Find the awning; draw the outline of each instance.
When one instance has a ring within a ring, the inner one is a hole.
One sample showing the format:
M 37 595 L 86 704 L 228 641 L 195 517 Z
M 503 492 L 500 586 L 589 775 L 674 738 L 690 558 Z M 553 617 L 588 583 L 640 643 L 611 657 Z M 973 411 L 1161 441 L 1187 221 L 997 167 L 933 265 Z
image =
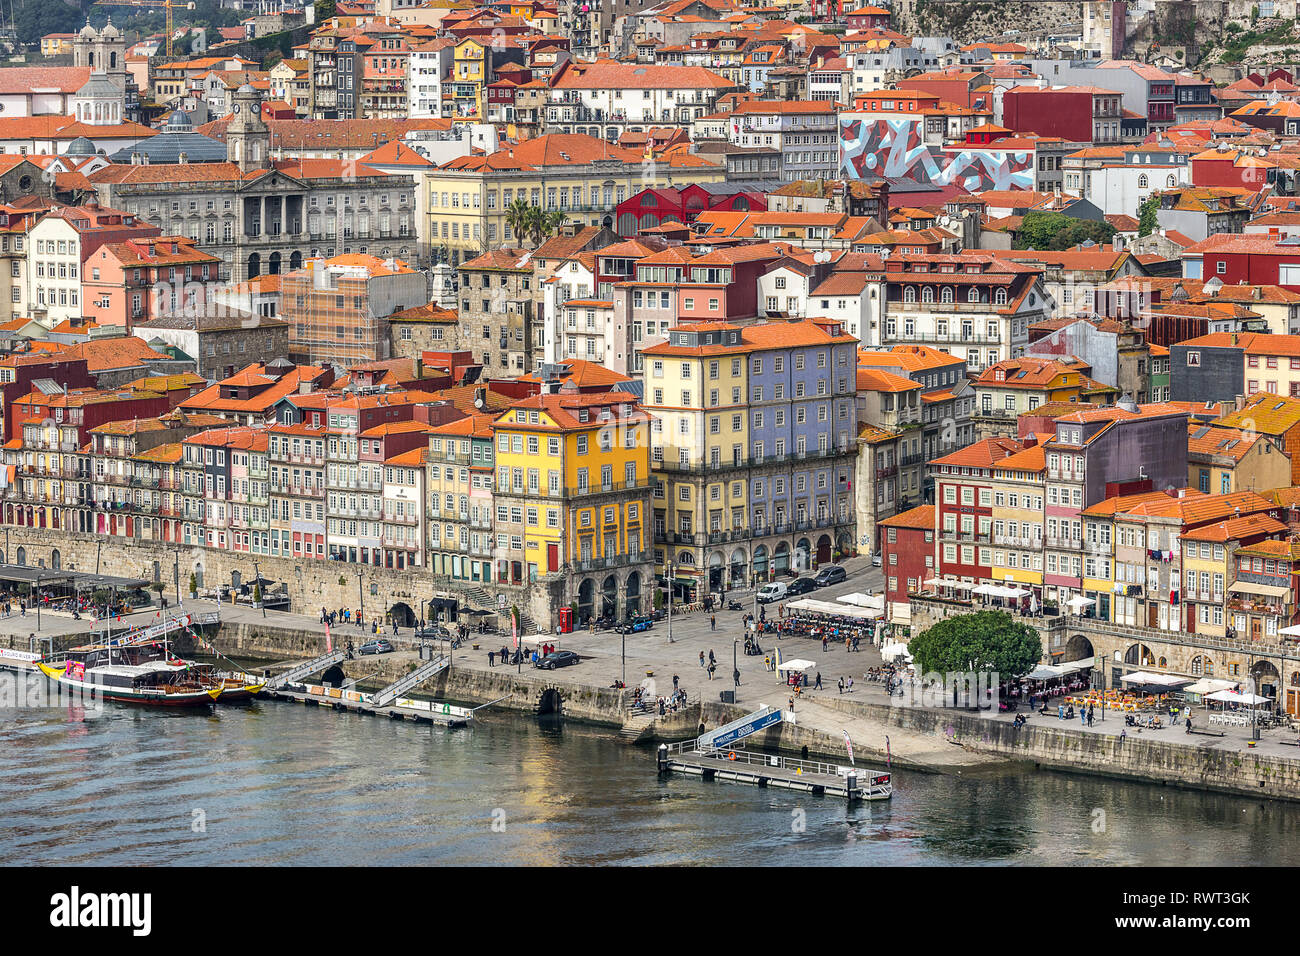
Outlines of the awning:
M 906 644 L 898 643 L 884 647 L 881 651 L 881 656 L 884 661 L 893 661 L 903 657 L 909 660 L 913 657 L 908 650 Z
M 1181 687 L 1193 682 L 1191 678 L 1185 678 L 1168 674 L 1157 674 L 1139 671 L 1121 677 L 1121 681 L 1125 683 L 1165 687 Z
M 1289 636 L 1300 636 L 1300 625 L 1294 625 L 1279 629 L 1279 634 Z
M 818 669 L 818 665 L 814 662 L 802 659 L 797 659 L 786 662 L 779 663 L 776 668 L 779 671 L 797 671 L 801 672 L 810 671 L 814 671 Z
M 1282 598 L 1287 596 L 1291 593 L 1291 589 L 1285 586 L 1265 585 L 1242 581 L 1236 581 L 1227 589 L 1232 593 L 1241 593 L 1262 595 L 1274 598 Z
M 1229 690 L 1225 690 L 1206 695 L 1204 699 L 1219 702 L 1253 705 L 1270 702 L 1273 698 L 1259 696 L 1249 693 L 1239 694 Z
M 1238 682 L 1215 679 L 1202 679 L 1183 689 L 1183 693 L 1201 695 L 1232 689 L 1236 686 Z
M 1075 596 L 1066 602 L 1068 607 L 1075 610 L 1079 610 L 1085 607 L 1095 604 L 1096 600 L 1080 596 Z
M 862 621 L 873 620 L 883 616 L 883 609 L 871 609 L 810 599 L 801 599 L 786 604 L 787 613 L 814 613 L 849 618 Z
M 1024 679 L 1033 680 L 1048 680 L 1061 676 L 1056 667 L 1048 665 L 1040 665 L 1024 676 Z

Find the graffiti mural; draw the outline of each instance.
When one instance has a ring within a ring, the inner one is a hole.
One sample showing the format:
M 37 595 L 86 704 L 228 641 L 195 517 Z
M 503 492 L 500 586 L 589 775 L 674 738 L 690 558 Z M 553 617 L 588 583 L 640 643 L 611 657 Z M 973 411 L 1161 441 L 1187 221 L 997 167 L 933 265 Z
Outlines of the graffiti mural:
M 865 120 L 844 118 L 840 122 L 841 168 L 848 179 L 906 179 L 938 186 L 958 185 L 971 192 L 990 190 L 1032 189 L 1034 185 L 1034 153 L 1027 150 L 999 150 L 994 148 L 944 149 L 926 146 L 920 136 L 922 117 L 893 120 Z

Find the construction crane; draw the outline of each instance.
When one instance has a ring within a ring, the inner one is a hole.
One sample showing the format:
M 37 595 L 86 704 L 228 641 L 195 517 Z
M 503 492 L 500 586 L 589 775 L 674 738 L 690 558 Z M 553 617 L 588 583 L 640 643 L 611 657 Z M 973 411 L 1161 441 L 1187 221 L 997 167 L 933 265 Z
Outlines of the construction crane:
M 166 20 L 166 54 L 169 59 L 174 58 L 174 45 L 173 8 L 181 8 L 188 10 L 194 10 L 196 5 L 192 2 L 182 2 L 182 0 L 94 0 L 93 5 L 144 8 L 164 8 Z

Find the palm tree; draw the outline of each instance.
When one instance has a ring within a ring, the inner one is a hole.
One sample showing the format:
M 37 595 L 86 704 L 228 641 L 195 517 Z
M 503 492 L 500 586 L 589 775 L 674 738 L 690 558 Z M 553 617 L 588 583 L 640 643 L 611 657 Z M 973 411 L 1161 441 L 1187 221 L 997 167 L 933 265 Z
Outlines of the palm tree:
M 516 238 L 522 242 L 528 229 L 529 216 L 532 208 L 526 200 L 520 198 L 512 201 L 505 211 L 506 224 Z
M 567 213 L 562 210 L 555 210 L 546 214 L 545 219 L 545 232 L 548 237 L 556 235 L 563 227 L 567 221 Z
M 547 215 L 541 208 L 533 206 L 529 208 L 525 222 L 525 229 L 534 246 L 540 245 L 545 236 Z

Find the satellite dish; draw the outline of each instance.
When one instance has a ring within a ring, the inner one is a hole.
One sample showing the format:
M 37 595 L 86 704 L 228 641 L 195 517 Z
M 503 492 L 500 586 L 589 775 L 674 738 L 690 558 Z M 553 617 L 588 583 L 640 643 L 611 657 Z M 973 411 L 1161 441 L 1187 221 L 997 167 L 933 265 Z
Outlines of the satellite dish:
M 823 263 L 831 261 L 831 254 L 827 249 L 814 253 L 814 263 Z
M 946 215 L 941 215 L 938 220 L 939 225 L 945 227 L 949 225 L 952 221 L 950 217 Z

